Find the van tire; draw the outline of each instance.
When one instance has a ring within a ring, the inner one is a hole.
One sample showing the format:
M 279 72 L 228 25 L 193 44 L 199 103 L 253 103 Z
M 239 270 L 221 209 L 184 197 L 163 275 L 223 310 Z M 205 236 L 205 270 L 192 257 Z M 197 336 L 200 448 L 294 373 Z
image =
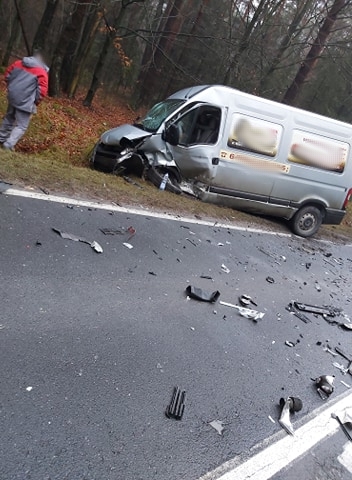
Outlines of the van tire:
M 303 207 L 296 213 L 291 221 L 291 226 L 292 230 L 296 235 L 307 238 L 312 236 L 317 233 L 322 223 L 323 219 L 323 214 L 321 210 L 317 207 L 312 205 L 308 205 Z
M 152 167 L 148 169 L 148 170 L 146 175 L 149 181 L 158 188 L 159 188 L 165 174 L 168 173 L 169 175 L 169 179 L 166 185 L 165 190 L 175 194 L 181 194 L 182 192 L 181 188 L 180 188 L 176 177 L 170 169 L 159 167 Z

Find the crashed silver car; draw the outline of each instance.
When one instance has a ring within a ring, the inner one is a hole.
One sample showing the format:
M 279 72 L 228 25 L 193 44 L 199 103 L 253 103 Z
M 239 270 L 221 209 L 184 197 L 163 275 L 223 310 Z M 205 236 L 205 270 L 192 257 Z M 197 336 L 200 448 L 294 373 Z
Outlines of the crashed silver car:
M 293 231 L 297 234 L 306 237 L 314 235 L 322 223 L 339 224 L 345 215 L 345 210 L 352 192 L 352 163 L 351 158 L 352 126 L 348 124 L 254 96 L 223 86 L 197 86 L 180 91 L 154 106 L 140 123 L 119 126 L 104 133 L 95 147 L 90 160 L 95 168 L 117 174 L 132 171 L 141 175 L 145 174 L 158 187 L 168 173 L 167 189 L 176 193 L 189 192 L 204 201 L 225 205 L 249 212 L 280 217 L 290 220 Z

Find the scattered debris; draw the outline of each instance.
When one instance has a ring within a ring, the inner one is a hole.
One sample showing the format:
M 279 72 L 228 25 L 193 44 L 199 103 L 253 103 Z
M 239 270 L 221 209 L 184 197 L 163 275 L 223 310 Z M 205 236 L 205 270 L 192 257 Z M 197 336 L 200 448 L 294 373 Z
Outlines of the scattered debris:
M 276 424 L 276 422 L 269 414 L 268 419 L 274 424 Z
M 315 287 L 318 292 L 321 292 L 322 291 L 321 287 L 318 282 L 315 282 Z
M 249 306 L 251 304 L 255 306 L 257 306 L 257 305 L 249 295 L 244 294 L 239 297 L 239 303 L 243 306 Z
M 305 323 L 310 323 L 311 321 L 308 317 L 298 310 L 295 305 L 296 302 L 292 301 L 286 308 L 286 310 L 293 314 L 298 318 Z
M 135 248 L 132 246 L 134 245 L 129 244 L 131 243 L 124 242 L 123 244 L 126 248 L 131 249 Z
M 267 282 L 271 284 L 275 283 L 275 279 L 272 277 L 268 276 L 266 279 Z
M 103 253 L 103 249 L 99 243 L 95 241 L 93 241 L 90 245 L 93 250 L 94 250 L 98 253 Z
M 223 422 L 219 420 L 215 420 L 211 422 L 209 422 L 209 425 L 217 431 L 219 435 L 222 435 L 222 433 L 224 429 Z
M 347 388 L 351 388 L 351 385 L 350 385 L 345 382 L 341 380 L 340 383 L 342 384 Z
M 42 242 L 38 240 L 37 240 L 35 244 L 37 246 L 42 246 Z
M 214 279 L 210 276 L 206 275 L 201 275 L 200 278 L 209 280 L 213 280 Z
M 317 391 L 320 396 L 323 400 L 325 400 L 333 393 L 334 389 L 333 383 L 334 383 L 335 376 L 333 374 L 332 376 L 328 375 L 324 375 L 314 379 L 312 379 L 315 383 L 317 387 Z
M 345 425 L 345 423 L 351 423 L 349 422 L 343 422 L 337 414 L 332 413 L 332 418 L 336 419 L 340 425 L 343 431 L 349 440 L 352 441 L 352 437 L 350 433 Z
M 195 247 L 199 246 L 192 240 L 188 238 L 185 239 Z
M 244 317 L 252 320 L 256 322 L 264 317 L 265 313 L 250 309 L 244 307 L 221 301 L 220 304 L 228 307 L 237 309 L 239 311 L 240 315 Z
M 230 269 L 224 264 L 221 265 L 221 270 L 225 273 L 229 274 L 230 273 Z
M 335 357 L 336 355 L 337 357 L 337 353 L 330 349 L 329 346 L 326 345 L 324 348 L 324 351 L 331 354 L 331 355 Z
M 342 374 L 345 375 L 348 373 L 348 369 L 343 366 L 344 365 L 337 363 L 339 362 L 333 362 L 333 366 L 341 371 Z
M 142 189 L 143 189 L 143 186 L 142 186 L 138 183 L 135 181 L 130 177 L 126 175 L 124 175 L 123 178 L 125 182 L 137 187 L 137 188 Z
M 211 293 L 209 293 L 205 291 L 200 288 L 189 285 L 188 287 L 187 285 L 186 291 L 187 295 L 191 298 L 202 301 L 211 303 L 215 303 L 219 298 L 220 297 L 220 293 L 219 291 L 215 291 Z
M 291 342 L 286 340 L 285 343 L 286 346 L 290 347 L 294 347 L 295 345 L 295 344 Z
M 149 271 L 148 274 L 153 276 L 157 276 L 157 274 L 155 272 L 151 271 Z
M 178 387 L 174 387 L 173 393 L 171 401 L 166 410 L 165 413 L 168 418 L 172 418 L 177 420 L 181 420 L 184 412 L 185 404 L 185 398 L 186 392 Z
M 335 347 L 335 349 L 336 353 L 343 357 L 345 359 L 349 362 L 349 364 L 347 368 L 347 372 L 351 375 L 352 375 L 352 360 L 351 356 L 347 355 L 340 347 Z
M 288 434 L 294 435 L 293 425 L 292 425 L 290 417 L 290 413 L 295 413 L 301 410 L 303 406 L 302 402 L 299 398 L 295 397 L 288 397 L 287 399 L 281 398 L 279 403 L 282 410 L 279 420 L 280 425 L 285 429 Z
M 58 234 L 64 239 L 72 240 L 73 241 L 78 242 L 85 243 L 91 246 L 92 249 L 98 253 L 103 253 L 103 250 L 99 243 L 95 241 L 91 242 L 85 238 L 76 236 L 76 235 L 61 231 L 55 228 L 52 228 L 53 231 Z
M 299 310 L 304 312 L 327 316 L 335 317 L 336 313 L 329 307 L 321 307 L 297 302 L 293 302 L 295 307 Z
M 100 231 L 105 235 L 121 235 L 127 233 L 123 230 L 119 229 L 101 228 Z
M 32 392 L 33 387 L 32 386 L 28 386 L 27 388 L 26 386 L 26 391 L 30 392 L 31 390 Z

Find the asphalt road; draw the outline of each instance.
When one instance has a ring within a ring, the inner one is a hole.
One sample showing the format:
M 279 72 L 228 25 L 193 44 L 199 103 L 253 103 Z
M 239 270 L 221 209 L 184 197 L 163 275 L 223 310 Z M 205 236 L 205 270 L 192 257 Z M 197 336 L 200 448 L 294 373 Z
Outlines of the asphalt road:
M 339 307 L 352 317 L 350 278 L 352 267 L 352 247 L 318 241 L 242 232 L 181 222 L 104 211 L 8 196 L 0 196 L 1 301 L 0 360 L 1 364 L 0 421 L 0 480 L 148 480 L 193 480 L 236 456 L 246 456 L 250 448 L 277 432 L 284 437 L 278 422 L 278 402 L 281 396 L 295 395 L 303 399 L 303 410 L 295 416 L 300 423 L 307 414 L 323 404 L 310 379 L 323 374 L 336 374 L 335 398 L 347 390 L 339 381 L 352 382 L 331 365 L 333 361 L 347 362 L 324 351 L 324 345 L 339 346 L 352 353 L 351 334 L 329 324 L 323 318 L 310 315 L 311 323 L 306 324 L 284 310 L 291 300 Z M 237 303 L 239 294 L 251 294 L 265 316 L 258 324 L 242 317 L 233 309 L 186 299 L 185 288 L 190 284 L 211 291 L 219 289 L 222 301 Z M 165 418 L 164 412 L 176 384 L 187 391 L 185 414 L 181 422 Z M 64 239 L 52 231 L 53 227 L 100 243 L 105 253 L 97 254 L 87 244 Z M 136 229 L 131 251 L 123 245 L 130 235 L 103 235 L 101 228 L 126 229 L 130 226 Z M 214 420 L 221 420 L 226 428 L 220 436 L 208 423 Z M 221 272 L 222 263 L 230 269 L 230 273 Z M 291 348 L 285 345 L 286 339 L 296 345 Z M 276 283 L 265 281 L 269 275 Z

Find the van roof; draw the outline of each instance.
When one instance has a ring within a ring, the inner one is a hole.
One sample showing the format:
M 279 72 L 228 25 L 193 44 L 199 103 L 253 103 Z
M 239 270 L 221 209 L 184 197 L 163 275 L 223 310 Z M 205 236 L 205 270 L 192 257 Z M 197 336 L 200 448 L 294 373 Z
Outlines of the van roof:
M 265 104 L 272 109 L 270 113 L 279 120 L 284 118 L 283 112 L 291 112 L 294 114 L 300 113 L 307 117 L 308 115 L 311 122 L 314 118 L 318 122 L 328 122 L 349 130 L 344 132 L 343 137 L 352 137 L 352 125 L 348 123 L 344 122 L 311 112 L 284 104 L 246 93 L 230 87 L 221 85 L 199 85 L 180 90 L 168 98 L 173 99 L 183 99 L 187 100 L 192 99 L 202 102 L 215 104 L 221 106 L 229 106 L 232 98 L 239 97 L 250 102 L 260 101 L 261 105 Z M 256 108 L 249 108 L 255 114 Z M 262 113 L 259 107 L 257 113 Z M 280 116 L 280 111 L 282 112 Z

